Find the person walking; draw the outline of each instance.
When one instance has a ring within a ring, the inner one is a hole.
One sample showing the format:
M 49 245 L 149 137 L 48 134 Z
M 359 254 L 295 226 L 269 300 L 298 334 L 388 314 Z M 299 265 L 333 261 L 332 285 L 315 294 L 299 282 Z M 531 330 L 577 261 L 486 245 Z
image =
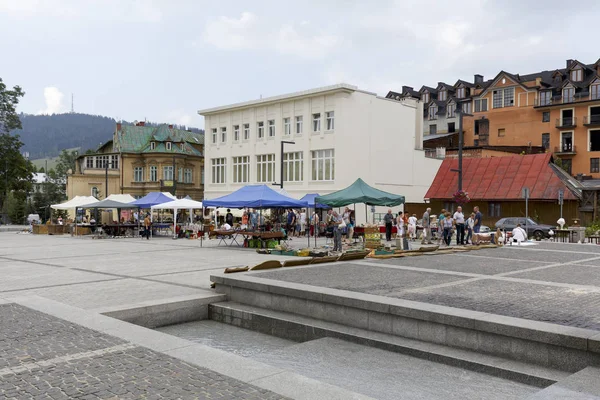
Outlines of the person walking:
M 475 206 L 474 209 L 474 214 L 475 212 L 473 231 L 475 233 L 479 233 L 482 223 L 482 215 L 480 211 L 478 206 Z
M 145 236 L 148 241 L 150 236 L 150 232 L 151 224 L 150 215 L 147 213 L 145 218 L 144 219 L 144 236 Z
M 423 233 L 422 244 L 433 244 L 431 240 L 430 219 L 431 208 L 427 208 L 423 215 L 422 219 Z
M 446 212 L 444 219 L 441 221 L 440 226 L 443 227 L 443 239 L 444 243 L 448 246 L 450 246 L 451 242 L 452 232 L 454 221 L 450 213 L 451 212 Z
M 333 252 L 342 252 L 342 239 L 341 241 L 342 233 L 342 227 L 339 226 L 343 223 L 343 218 L 335 211 L 332 212 L 333 232 L 334 245 Z
M 392 228 L 394 221 L 394 217 L 391 209 L 388 209 L 388 211 L 386 215 L 385 213 L 384 220 L 386 235 L 386 241 L 391 242 Z
M 471 213 L 470 217 L 467 220 L 466 224 L 467 232 L 467 236 L 465 242 L 468 244 L 472 244 L 472 240 L 474 224 L 475 213 Z
M 458 206 L 456 211 L 453 216 L 454 221 L 456 226 L 456 239 L 457 245 L 465 245 L 465 218 L 461 206 Z
M 416 238 L 416 229 L 417 221 L 416 214 L 412 214 L 412 216 L 408 218 L 408 234 L 410 239 L 413 240 Z
M 307 224 L 307 217 L 306 210 L 304 209 L 302 209 L 300 215 L 300 232 L 301 236 L 305 236 L 307 232 L 306 226 Z

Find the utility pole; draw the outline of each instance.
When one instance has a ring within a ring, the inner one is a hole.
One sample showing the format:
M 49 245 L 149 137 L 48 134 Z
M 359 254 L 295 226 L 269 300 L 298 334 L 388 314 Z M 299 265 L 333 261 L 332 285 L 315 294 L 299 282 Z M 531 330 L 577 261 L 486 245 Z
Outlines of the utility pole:
M 173 185 L 172 184 L 173 190 L 173 195 L 176 196 L 176 184 L 177 180 L 176 171 L 176 162 L 175 155 L 173 155 L 173 175 L 172 179 Z
M 280 158 L 280 183 L 278 183 L 274 182 L 273 185 L 276 186 L 280 186 L 281 189 L 283 189 L 284 181 L 284 145 L 287 144 L 295 144 L 295 142 L 293 141 L 283 141 L 282 139 L 281 143 Z
M 464 140 L 463 129 L 463 116 L 472 116 L 474 115 L 463 112 L 458 106 L 454 113 L 458 115 L 458 132 L 459 136 L 458 139 L 459 143 L 458 144 L 458 169 L 453 169 L 451 170 L 458 173 L 458 191 L 463 191 L 463 166 L 462 168 L 463 160 L 463 144 Z

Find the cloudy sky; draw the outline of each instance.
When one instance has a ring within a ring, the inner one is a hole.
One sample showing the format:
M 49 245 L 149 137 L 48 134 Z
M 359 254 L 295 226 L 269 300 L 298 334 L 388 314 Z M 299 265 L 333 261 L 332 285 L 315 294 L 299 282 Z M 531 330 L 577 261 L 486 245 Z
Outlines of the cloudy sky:
M 202 127 L 204 122 L 195 110 L 342 82 L 350 83 L 382 95 L 403 85 L 418 87 L 444 81 L 452 84 L 458 79 L 472 80 L 473 74 L 479 73 L 488 78 L 503 70 L 522 74 L 563 67 L 568 57 L 593 64 L 600 56 L 591 27 L 597 26 L 600 14 L 594 1 L 579 1 L 571 7 L 558 0 L 536 1 L 521 0 L 485 1 L 379 0 L 375 1 L 329 0 L 279 1 L 121 0 L 0 0 L 0 34 L 1 40 L 0 76 L 7 85 L 21 85 L 27 93 L 19 109 L 28 113 L 57 113 L 69 111 L 73 92 L 76 112 L 105 115 L 128 120 L 143 119 Z

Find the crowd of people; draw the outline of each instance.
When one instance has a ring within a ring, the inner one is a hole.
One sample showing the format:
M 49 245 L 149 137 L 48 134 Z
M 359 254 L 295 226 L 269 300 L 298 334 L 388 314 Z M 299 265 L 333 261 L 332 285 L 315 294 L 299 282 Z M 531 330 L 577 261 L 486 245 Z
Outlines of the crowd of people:
M 467 219 L 461 206 L 458 206 L 454 214 L 442 209 L 436 221 L 439 238 L 445 245 L 450 246 L 454 231 L 456 231 L 456 244 L 461 245 L 472 244 L 473 234 L 479 233 L 482 223 L 482 215 L 477 206 L 474 207 L 472 212 Z M 422 244 L 433 244 L 432 239 L 432 233 L 431 208 L 427 208 L 423 215 L 422 221 L 423 231 Z

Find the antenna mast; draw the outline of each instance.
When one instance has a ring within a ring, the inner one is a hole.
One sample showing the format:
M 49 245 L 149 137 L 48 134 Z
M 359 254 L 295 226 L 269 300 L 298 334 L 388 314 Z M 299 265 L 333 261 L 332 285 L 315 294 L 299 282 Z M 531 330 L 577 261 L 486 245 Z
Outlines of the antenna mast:
M 71 112 L 73 115 L 74 111 L 74 99 L 73 101 L 74 97 L 72 92 L 71 105 Z

